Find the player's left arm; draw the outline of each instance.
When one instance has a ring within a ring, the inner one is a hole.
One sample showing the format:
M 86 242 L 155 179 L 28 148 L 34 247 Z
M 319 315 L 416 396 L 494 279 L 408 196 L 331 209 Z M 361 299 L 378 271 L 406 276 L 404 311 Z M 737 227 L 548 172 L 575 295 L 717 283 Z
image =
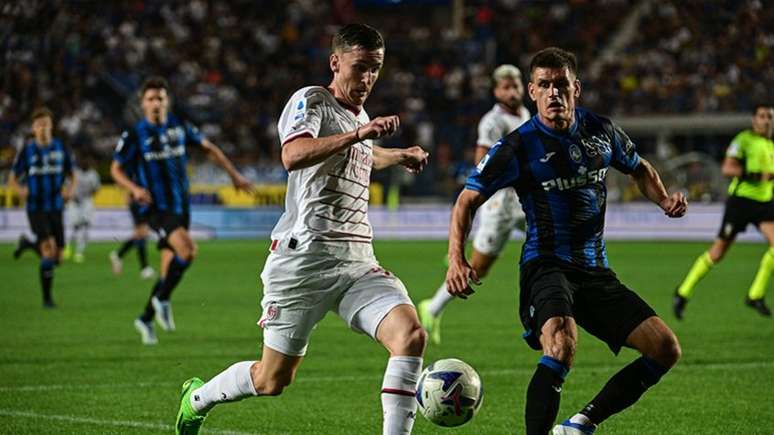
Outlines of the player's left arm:
M 667 216 L 675 218 L 683 216 L 687 210 L 687 200 L 682 192 L 675 192 L 669 195 L 656 169 L 645 159 L 640 157 L 636 150 L 636 146 L 620 127 L 611 122 L 609 126 L 612 137 L 612 152 L 611 165 L 623 173 L 628 174 L 633 178 L 642 194 L 661 208 Z
M 77 181 L 75 173 L 73 169 L 73 161 L 72 156 L 69 151 L 65 150 L 64 153 L 63 170 L 65 174 L 66 180 L 62 187 L 61 194 L 63 200 L 67 201 L 73 197 L 75 186 Z
M 656 169 L 644 158 L 640 158 L 640 163 L 630 175 L 635 181 L 639 189 L 643 194 L 647 198 L 659 206 L 665 213 L 669 217 L 676 218 L 681 217 L 687 212 L 687 200 L 685 196 L 682 192 L 675 192 L 669 195 Z
M 377 170 L 383 169 L 395 165 L 402 165 L 412 173 L 420 173 L 428 163 L 429 153 L 424 150 L 419 146 L 414 146 L 405 149 L 397 148 L 384 148 L 377 146 L 373 146 L 373 168 Z
M 242 175 L 238 171 L 228 157 L 224 154 L 220 148 L 206 138 L 202 138 L 201 146 L 207 154 L 209 159 L 213 161 L 224 169 L 230 177 L 235 188 L 251 194 L 255 194 L 255 188 L 250 181 Z

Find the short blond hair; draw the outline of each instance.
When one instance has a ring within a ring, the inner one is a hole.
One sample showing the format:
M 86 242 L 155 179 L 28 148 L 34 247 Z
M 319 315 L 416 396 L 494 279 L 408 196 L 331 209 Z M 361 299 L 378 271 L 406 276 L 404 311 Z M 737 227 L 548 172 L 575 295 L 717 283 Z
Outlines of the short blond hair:
M 515 66 L 510 64 L 504 64 L 499 66 L 494 70 L 492 74 L 492 78 L 495 84 L 504 79 L 509 78 L 516 80 L 521 79 L 521 73 L 519 69 Z

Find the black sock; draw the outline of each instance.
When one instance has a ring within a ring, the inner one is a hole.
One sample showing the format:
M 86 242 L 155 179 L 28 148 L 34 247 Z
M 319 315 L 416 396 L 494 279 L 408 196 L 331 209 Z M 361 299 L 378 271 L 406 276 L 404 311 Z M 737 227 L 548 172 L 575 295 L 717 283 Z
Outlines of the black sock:
M 137 250 L 139 260 L 141 269 L 145 269 L 148 265 L 147 258 L 146 243 L 146 239 L 135 239 L 134 244 Z
M 167 274 L 164 279 L 157 295 L 160 301 L 166 301 L 170 299 L 171 294 L 182 278 L 183 274 L 190 264 L 190 262 L 186 261 L 176 255 L 170 263 Z
M 150 322 L 153 318 L 155 311 L 151 302 L 151 298 L 158 293 L 161 287 L 163 279 L 158 279 L 154 285 L 151 290 L 151 292 L 142 315 L 140 316 L 141 320 L 146 323 Z
M 647 389 L 658 382 L 668 369 L 651 359 L 643 356 L 632 362 L 614 375 L 597 395 L 580 413 L 586 416 L 595 424 L 600 424 L 610 416 L 623 410 L 635 403 Z
M 543 355 L 528 387 L 525 413 L 526 431 L 527 435 L 545 435 L 549 433 L 556 418 L 559 409 L 561 388 L 569 369 L 564 363 L 551 357 Z
M 45 257 L 40 260 L 40 277 L 42 289 L 44 303 L 48 303 L 53 302 L 51 293 L 51 289 L 54 275 L 55 260 Z
M 123 243 L 117 252 L 118 257 L 121 258 L 133 247 L 135 243 L 135 239 L 130 238 Z

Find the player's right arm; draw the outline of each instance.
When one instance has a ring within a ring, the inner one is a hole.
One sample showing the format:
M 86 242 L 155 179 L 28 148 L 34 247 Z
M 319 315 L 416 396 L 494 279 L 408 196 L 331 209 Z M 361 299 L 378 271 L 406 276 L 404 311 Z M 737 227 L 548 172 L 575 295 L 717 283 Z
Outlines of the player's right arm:
M 289 171 L 310 167 L 345 149 L 354 144 L 366 139 L 376 139 L 389 136 L 396 132 L 399 125 L 399 117 L 394 116 L 378 117 L 352 131 L 335 135 L 323 137 L 311 137 L 311 133 L 294 138 L 283 144 L 281 154 L 283 166 Z
M 766 178 L 763 172 L 747 172 L 745 166 L 746 153 L 743 143 L 743 134 L 738 134 L 732 141 L 726 151 L 726 154 L 721 166 L 721 172 L 723 176 L 731 178 L 739 178 L 748 181 L 761 181 Z
M 515 146 L 505 139 L 496 142 L 480 162 L 473 173 L 468 179 L 453 208 L 450 226 L 448 255 L 449 263 L 446 279 L 447 289 L 450 294 L 463 298 L 472 293 L 469 282 L 480 283 L 476 274 L 465 258 L 464 253 L 465 242 L 473 221 L 475 210 L 497 191 L 505 187 L 513 186 L 519 176 L 519 165 L 515 151 Z
M 449 263 L 446 278 L 447 290 L 450 294 L 464 299 L 473 292 L 469 285 L 470 281 L 480 284 L 477 274 L 467 261 L 464 254 L 464 246 L 471 227 L 476 209 L 487 200 L 479 191 L 463 189 L 453 207 L 449 233 L 448 259 Z
M 15 158 L 11 172 L 9 176 L 8 183 L 9 187 L 23 200 L 26 200 L 29 192 L 27 186 L 22 185 L 18 182 L 18 178 L 27 174 L 27 162 L 23 155 L 25 151 L 25 147 L 22 147 L 18 152 Z
M 137 159 L 136 152 L 136 145 L 133 136 L 126 130 L 121 136 L 118 142 L 114 153 L 110 171 L 113 179 L 118 185 L 126 189 L 130 194 L 133 200 L 141 204 L 149 204 L 153 201 L 150 193 L 145 189 L 133 182 L 123 169 L 126 165 Z

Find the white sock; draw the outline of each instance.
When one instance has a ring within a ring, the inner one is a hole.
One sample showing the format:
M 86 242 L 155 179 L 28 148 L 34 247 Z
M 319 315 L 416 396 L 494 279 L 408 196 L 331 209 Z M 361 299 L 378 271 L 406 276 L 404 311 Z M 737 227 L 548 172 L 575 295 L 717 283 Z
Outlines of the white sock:
M 255 361 L 243 361 L 232 365 L 199 388 L 193 391 L 191 395 L 191 405 L 197 412 L 201 413 L 209 411 L 216 404 L 241 400 L 247 397 L 258 395 L 253 384 L 250 370 Z
M 381 398 L 383 410 L 383 435 L 399 435 L 410 434 L 415 420 L 417 404 L 415 399 L 416 385 L 422 369 L 422 357 L 396 356 L 389 359 L 385 373 L 382 388 Z
M 438 316 L 449 302 L 455 298 L 448 292 L 447 287 L 445 281 L 437 290 L 430 303 L 428 308 L 433 317 Z
M 87 226 L 83 226 L 75 233 L 76 241 L 76 245 L 75 249 L 76 253 L 82 255 L 85 251 L 88 236 L 87 232 L 88 228 Z

